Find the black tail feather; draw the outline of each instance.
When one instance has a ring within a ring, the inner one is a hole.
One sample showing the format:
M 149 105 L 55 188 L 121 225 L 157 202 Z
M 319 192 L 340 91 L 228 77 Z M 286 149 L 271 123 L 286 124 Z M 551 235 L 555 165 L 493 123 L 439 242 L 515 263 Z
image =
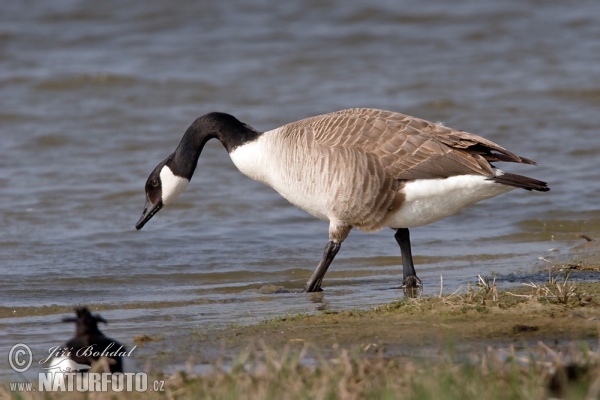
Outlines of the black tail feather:
M 531 178 L 520 175 L 509 173 L 504 173 L 503 175 L 499 175 L 491 178 L 494 182 L 506 185 L 525 189 L 530 191 L 533 190 L 544 192 L 549 191 L 550 189 L 545 182 Z

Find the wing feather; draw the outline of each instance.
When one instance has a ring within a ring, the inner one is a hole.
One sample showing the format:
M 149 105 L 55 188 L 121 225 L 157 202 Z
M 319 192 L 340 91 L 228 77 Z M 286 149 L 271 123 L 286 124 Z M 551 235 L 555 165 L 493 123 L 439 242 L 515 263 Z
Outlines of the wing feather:
M 303 130 L 310 128 L 315 141 L 320 146 L 335 148 L 344 147 L 375 156 L 382 164 L 383 168 L 397 179 L 422 179 L 445 178 L 456 175 L 467 174 L 492 175 L 491 161 L 506 161 L 533 164 L 531 160 L 517 156 L 495 143 L 479 136 L 450 128 L 421 119 L 394 112 L 371 109 L 348 109 L 306 119 L 290 124 L 286 127 Z

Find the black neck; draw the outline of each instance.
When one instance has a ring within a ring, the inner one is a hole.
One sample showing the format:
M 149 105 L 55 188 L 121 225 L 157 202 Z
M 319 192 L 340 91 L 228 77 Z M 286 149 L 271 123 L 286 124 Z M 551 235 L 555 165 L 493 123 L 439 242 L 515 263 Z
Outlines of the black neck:
M 206 143 L 211 139 L 216 138 L 221 142 L 230 154 L 237 147 L 247 142 L 252 141 L 259 137 L 262 134 L 228 114 L 223 113 L 213 112 L 197 118 L 186 131 L 179 145 L 175 151 L 166 161 L 174 174 L 188 179 L 191 179 L 196 167 L 198 159 Z

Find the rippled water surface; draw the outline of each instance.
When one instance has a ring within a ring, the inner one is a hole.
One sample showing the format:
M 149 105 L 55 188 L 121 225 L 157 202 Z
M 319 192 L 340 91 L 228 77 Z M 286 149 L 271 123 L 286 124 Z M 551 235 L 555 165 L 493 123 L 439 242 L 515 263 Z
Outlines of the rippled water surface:
M 145 180 L 156 164 L 173 151 L 187 126 L 198 116 L 210 111 L 226 111 L 262 131 L 296 120 L 349 107 L 373 107 L 403 112 L 479 134 L 539 163 L 538 167 L 505 164 L 502 168 L 550 182 L 551 193 L 516 191 L 476 205 L 439 223 L 412 230 L 413 255 L 427 294 L 438 293 L 441 274 L 446 293 L 477 281 L 477 275 L 526 273 L 545 267 L 538 257 L 568 257 L 579 232 L 600 238 L 599 130 L 600 122 L 600 3 L 592 1 L 569 4 L 560 1 L 456 2 L 366 2 L 337 0 L 298 2 L 146 1 L 90 2 L 74 1 L 8 1 L 0 13 L 0 348 L 5 349 L 20 341 L 31 345 L 37 357 L 70 337 L 74 327 L 58 323 L 75 305 L 89 305 L 110 321 L 105 331 L 129 346 L 138 334 L 164 335 L 318 309 L 363 308 L 393 300 L 403 295 L 393 288 L 401 279 L 399 250 L 389 229 L 373 234 L 352 231 L 324 280 L 325 295 L 273 294 L 270 285 L 301 289 L 318 262 L 327 239 L 327 224 L 289 205 L 276 192 L 238 173 L 221 144 L 212 141 L 204 150 L 192 183 L 176 203 L 165 208 L 140 232 L 133 227 L 143 208 Z M 9 371 L 3 355 L 1 371 Z

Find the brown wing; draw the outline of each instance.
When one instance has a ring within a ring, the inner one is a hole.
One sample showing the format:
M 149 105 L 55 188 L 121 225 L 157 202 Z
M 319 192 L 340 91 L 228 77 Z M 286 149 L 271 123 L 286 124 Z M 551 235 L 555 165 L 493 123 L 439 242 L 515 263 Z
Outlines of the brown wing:
M 456 130 L 424 120 L 393 112 L 373 109 L 348 109 L 303 120 L 292 124 L 297 132 L 302 131 L 309 137 L 313 137 L 317 144 L 325 147 L 353 149 L 366 154 L 372 154 L 378 159 L 385 170 L 397 179 L 405 180 L 443 178 L 451 176 L 467 174 L 492 175 L 491 161 L 508 161 L 520 163 L 535 164 L 530 160 L 517 156 L 498 145 L 479 136 Z

